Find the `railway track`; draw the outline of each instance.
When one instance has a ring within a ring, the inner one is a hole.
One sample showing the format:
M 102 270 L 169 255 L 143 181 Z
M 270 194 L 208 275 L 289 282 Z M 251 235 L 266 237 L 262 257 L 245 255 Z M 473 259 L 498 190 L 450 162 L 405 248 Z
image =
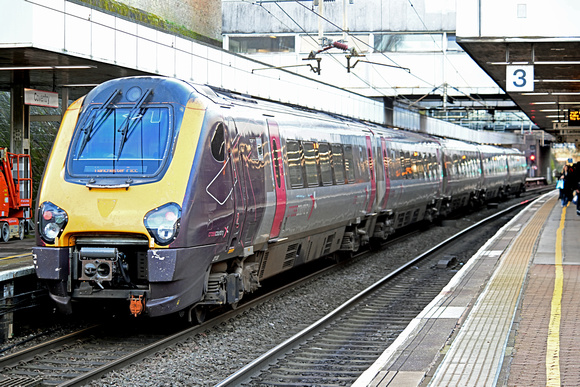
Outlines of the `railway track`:
M 122 368 L 136 361 L 219 325 L 292 288 L 323 275 L 327 269 L 322 270 L 241 305 L 236 310 L 225 313 L 213 318 L 204 324 L 168 335 L 134 334 L 127 331 L 121 332 L 102 327 L 91 329 L 61 340 L 53 340 L 46 345 L 42 345 L 0 359 L 0 386 L 7 385 L 1 378 L 13 379 L 17 385 L 55 385 L 68 386 L 83 385 L 113 370 Z M 313 338 L 327 338 L 311 347 L 300 347 L 300 355 L 293 359 L 288 358 L 279 364 L 279 372 L 288 375 L 293 375 L 291 369 L 298 364 L 318 364 L 307 372 L 318 377 L 322 374 L 339 375 L 345 380 L 350 380 L 368 367 L 367 363 L 377 357 L 377 353 L 366 340 L 387 343 L 395 338 L 398 334 L 417 313 L 412 311 L 407 315 L 401 315 L 400 308 L 394 303 L 390 310 L 373 303 L 366 301 L 366 306 L 361 311 L 352 311 L 345 328 L 339 328 L 334 324 L 330 330 L 310 333 L 311 341 L 316 343 Z M 386 294 L 375 299 L 391 298 L 392 302 L 412 299 L 420 304 L 429 302 L 439 291 L 427 291 L 420 294 L 415 293 L 411 295 L 402 293 L 402 286 L 394 284 Z M 377 330 L 376 325 L 390 314 L 398 316 L 387 326 Z M 349 333 L 361 342 L 352 341 L 346 346 L 342 337 Z M 421 270 L 414 261 L 409 264 L 416 277 Z M 342 363 L 349 364 L 348 370 L 339 370 L 336 365 Z M 357 353 L 356 359 L 349 359 L 345 356 L 349 353 Z M 308 384 L 319 384 L 312 378 L 302 382 Z M 322 361 L 313 359 L 322 353 L 326 354 Z M 449 281 L 441 279 L 441 288 Z M 272 371 L 266 371 L 271 375 L 281 376 Z M 262 384 L 276 383 L 270 379 Z M 223 385 L 233 385 L 238 383 L 227 382 Z
M 392 272 L 327 315 L 276 347 L 261 356 L 218 384 L 217 387 L 248 385 L 252 386 L 351 385 L 381 354 L 398 336 L 418 313 L 435 298 L 455 273 L 445 263 L 453 264 L 452 256 L 466 244 L 473 244 L 473 231 L 490 225 L 494 222 L 504 222 L 499 218 L 531 201 L 523 201 L 476 224 L 450 238 Z
M 115 321 L 115 327 L 101 325 L 88 328 L 50 340 L 33 347 L 0 358 L 0 387 L 9 386 L 82 386 L 113 370 L 120 369 L 170 346 L 218 326 L 224 322 L 243 314 L 256 306 L 304 283 L 325 274 L 338 264 L 326 267 L 298 280 L 240 304 L 238 308 L 220 314 L 201 325 L 178 331 L 168 335 L 144 333 L 134 333 L 135 324 L 130 322 L 120 329 Z M 173 320 L 165 319 L 172 324 L 177 322 Z

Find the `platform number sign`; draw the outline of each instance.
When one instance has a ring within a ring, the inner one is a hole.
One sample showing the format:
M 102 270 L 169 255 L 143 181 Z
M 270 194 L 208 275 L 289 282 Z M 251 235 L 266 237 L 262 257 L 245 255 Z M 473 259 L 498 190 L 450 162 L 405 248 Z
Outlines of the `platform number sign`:
M 528 92 L 534 90 L 534 65 L 507 65 L 506 68 L 506 92 Z

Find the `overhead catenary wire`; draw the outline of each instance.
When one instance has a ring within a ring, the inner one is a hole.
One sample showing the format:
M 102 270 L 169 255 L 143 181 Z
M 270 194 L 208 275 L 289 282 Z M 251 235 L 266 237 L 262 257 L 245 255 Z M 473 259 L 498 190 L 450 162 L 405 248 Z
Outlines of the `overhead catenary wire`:
M 362 44 L 369 48 L 374 49 L 374 48 L 353 34 L 349 31 L 345 30 L 327 18 L 321 15 L 312 9 L 309 8 L 298 0 L 295 0 L 295 2 L 316 15 L 318 17 L 325 21 L 340 31 L 340 32 L 345 33 Z M 397 62 L 382 52 L 379 53 L 388 60 L 398 67 L 403 68 L 405 67 L 400 65 Z M 435 85 L 423 79 L 417 75 L 410 72 L 411 75 L 422 82 L 432 87 L 435 87 Z
M 416 9 L 411 0 L 408 0 L 409 3 L 411 7 L 415 13 L 417 17 L 425 29 L 425 31 L 429 31 L 428 26 L 427 28 L 426 24 Z M 460 77 L 466 84 L 468 83 L 455 66 L 446 56 L 445 60 L 454 68 L 456 72 Z M 440 46 L 440 45 L 431 34 L 429 35 L 439 50 L 440 49 L 442 52 L 444 48 Z
M 298 0 L 293 0 L 298 4 L 313 13 L 318 17 L 330 24 L 341 32 L 348 34 L 351 37 L 369 48 L 374 49 L 370 45 L 348 31 L 345 30 L 327 18 L 319 14 L 312 9 L 307 7 Z M 487 104 L 483 103 L 461 91 L 457 87 L 449 85 L 455 90 L 466 96 L 473 101 L 480 103 L 483 106 L 487 108 Z M 425 23 L 415 8 L 411 0 L 408 1 L 411 7 L 423 25 L 426 31 L 429 31 Z M 423 79 L 412 72 L 410 72 L 411 75 L 422 82 L 433 87 L 433 91 L 440 88 Z M 445 55 L 445 60 L 454 68 L 456 72 L 465 83 L 468 83 L 450 60 Z M 398 67 L 402 67 L 394 60 L 382 52 L 379 53 Z M 443 50 L 433 37 L 434 36 L 430 36 L 439 49 Z M 403 96 L 408 102 L 412 102 L 412 101 Z
M 297 25 L 300 30 L 317 45 L 319 42 L 310 34 L 290 15 L 276 2 L 275 3 L 278 7 L 293 23 Z M 352 74 L 359 80 L 370 88 L 374 90 L 384 97 L 388 97 L 388 95 L 383 92 L 370 84 L 371 83 L 361 77 L 357 74 Z M 260 3 L 258 4 L 273 17 L 283 25 L 287 28 L 292 31 L 293 29 L 286 24 L 277 17 Z M 337 58 L 331 55 L 331 58 L 341 66 L 346 69 L 346 66 L 340 62 Z M 393 89 L 395 88 L 385 80 L 386 84 Z
M 281 11 L 297 25 L 300 29 L 304 33 L 312 40 L 313 40 L 316 45 L 320 43 L 313 36 L 304 30 L 305 29 L 281 7 L 277 1 L 276 4 Z M 369 87 L 376 91 L 383 96 L 387 96 L 387 95 L 374 87 L 367 81 L 361 77 L 357 74 L 354 74 L 357 79 L 358 79 Z M 346 68 L 338 59 L 333 56 L 331 56 L 338 64 Z M 385 83 L 390 87 L 394 89 L 395 88 L 391 85 L 385 79 Z

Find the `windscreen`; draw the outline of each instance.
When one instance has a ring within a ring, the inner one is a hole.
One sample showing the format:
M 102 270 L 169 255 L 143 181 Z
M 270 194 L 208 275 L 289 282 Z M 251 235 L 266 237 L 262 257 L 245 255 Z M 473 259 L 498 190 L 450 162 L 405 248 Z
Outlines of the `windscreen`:
M 172 137 L 170 107 L 140 104 L 121 106 L 103 104 L 92 108 L 79 118 L 79 123 L 75 129 L 74 144 L 69 157 L 69 173 L 74 176 L 106 176 L 110 175 L 125 176 L 129 175 L 148 176 L 155 176 L 162 168 L 168 154 Z

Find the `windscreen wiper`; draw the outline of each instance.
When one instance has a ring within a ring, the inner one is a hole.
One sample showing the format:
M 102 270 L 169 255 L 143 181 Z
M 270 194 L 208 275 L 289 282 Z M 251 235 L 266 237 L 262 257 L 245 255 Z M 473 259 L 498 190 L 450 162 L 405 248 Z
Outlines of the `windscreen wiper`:
M 116 89 L 107 99 L 100 107 L 93 109 L 93 114 L 89 116 L 86 116 L 85 120 L 84 120 L 80 130 L 84 132 L 85 135 L 77 153 L 77 159 L 79 158 L 87 144 L 92 137 L 101 126 L 111 114 L 112 110 L 107 110 L 108 108 L 113 102 L 117 96 L 121 93 L 121 89 Z
M 146 100 L 152 92 L 152 89 L 147 89 L 139 101 L 135 105 L 129 113 L 117 131 L 121 132 L 121 137 L 118 149 L 116 154 L 117 156 L 117 160 L 119 160 L 123 149 L 125 144 L 133 130 L 134 129 L 144 113 L 144 109 L 142 107 Z M 135 114 L 138 112 L 140 114 Z

